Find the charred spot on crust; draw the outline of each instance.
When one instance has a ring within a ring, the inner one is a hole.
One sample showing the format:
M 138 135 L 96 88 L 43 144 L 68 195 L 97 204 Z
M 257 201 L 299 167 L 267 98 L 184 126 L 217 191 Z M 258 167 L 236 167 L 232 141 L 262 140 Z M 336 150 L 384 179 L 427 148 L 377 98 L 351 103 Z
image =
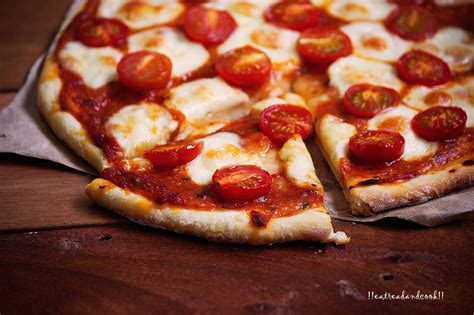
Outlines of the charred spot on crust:
M 470 166 L 474 165 L 474 160 L 466 160 L 461 164 L 464 166 Z
M 257 227 L 266 227 L 266 226 L 270 220 L 270 217 L 263 214 L 257 211 L 253 210 L 250 213 L 251 220 L 253 224 Z
M 451 169 L 450 168 L 449 173 L 453 173 L 457 170 L 455 169 Z
M 357 184 L 357 185 L 366 186 L 370 185 L 375 184 L 378 182 L 380 178 L 378 177 L 373 177 L 375 178 L 370 178 L 362 181 Z
M 100 184 L 99 189 L 102 189 L 106 187 L 106 185 L 101 185 Z

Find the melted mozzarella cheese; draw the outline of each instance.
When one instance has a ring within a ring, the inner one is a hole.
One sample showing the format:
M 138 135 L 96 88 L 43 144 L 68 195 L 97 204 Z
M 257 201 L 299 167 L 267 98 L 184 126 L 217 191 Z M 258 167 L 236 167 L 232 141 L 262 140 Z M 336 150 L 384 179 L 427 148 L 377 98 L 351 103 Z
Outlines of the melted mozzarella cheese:
M 243 107 L 249 100 L 247 94 L 238 89 L 232 87 L 221 79 L 217 78 L 195 80 L 178 86 L 170 90 L 170 98 L 165 102 L 165 106 L 177 109 L 184 114 L 189 123 L 197 123 L 208 120 L 210 116 L 217 115 L 221 116 L 226 112 Z
M 295 66 L 299 64 L 299 57 L 296 48 L 296 42 L 300 33 L 291 30 L 280 28 L 271 24 L 266 23 L 260 20 L 252 20 L 252 22 L 244 25 L 240 25 L 225 42 L 218 47 L 218 52 L 222 54 L 227 51 L 247 45 L 250 45 L 265 52 L 274 64 L 276 63 L 281 65 L 283 71 L 293 70 Z
M 258 166 L 272 174 L 279 172 L 280 168 L 275 152 L 271 150 L 265 154 L 246 152 L 242 147 L 240 143 L 240 137 L 236 134 L 228 132 L 220 132 L 198 140 L 204 144 L 199 155 L 192 161 L 186 165 L 186 169 L 187 173 L 194 182 L 200 185 L 206 185 L 212 183 L 212 177 L 215 171 L 220 168 L 233 165 L 254 165 Z
M 299 106 L 306 108 L 308 108 L 307 107 L 304 100 L 298 95 L 293 93 L 285 93 L 279 97 L 272 97 L 261 100 L 257 102 L 252 105 L 252 111 L 258 113 L 269 107 L 273 105 L 288 104 Z
M 388 32 L 382 24 L 375 22 L 355 22 L 344 26 L 340 29 L 350 37 L 354 49 L 354 53 L 358 56 L 382 61 L 396 61 L 400 56 L 411 48 L 412 43 Z
M 313 187 L 320 186 L 319 180 L 316 176 L 314 165 L 310 155 L 304 143 L 299 135 L 287 140 L 279 152 L 278 155 L 285 165 L 287 177 L 294 181 L 297 186 L 304 187 Z
M 171 134 L 178 127 L 178 123 L 174 121 L 170 113 L 164 108 L 158 105 L 149 103 L 144 103 L 136 105 L 128 105 L 110 117 L 105 126 L 117 140 L 124 152 L 124 157 L 129 158 L 135 157 L 141 155 L 145 151 L 152 148 L 156 145 L 160 144 L 164 144 L 168 141 Z
M 412 87 L 403 100 L 404 103 L 411 107 L 422 111 L 432 106 L 456 106 L 461 108 L 467 113 L 467 121 L 466 126 L 470 127 L 474 127 L 474 77 L 468 77 L 456 83 L 452 83 L 443 87 L 431 88 L 423 86 L 416 86 Z
M 87 47 L 79 42 L 69 42 L 60 52 L 59 57 L 62 65 L 69 70 L 78 73 L 86 85 L 92 88 L 98 88 L 111 81 L 116 80 L 117 76 L 116 71 L 116 67 L 122 56 L 122 53 L 118 50 L 110 47 L 96 48 Z
M 437 56 L 446 62 L 453 71 L 460 72 L 467 72 L 474 68 L 474 40 L 467 31 L 456 27 L 444 27 L 437 32 L 433 37 L 419 44 L 417 48 L 425 50 Z
M 184 6 L 177 1 L 173 0 L 143 0 L 139 1 L 121 0 L 102 0 L 98 10 L 98 15 L 103 17 L 119 19 L 132 28 L 141 28 L 169 22 L 178 17 L 184 9 Z
M 333 15 L 341 19 L 348 21 L 358 21 L 362 20 L 369 21 L 384 20 L 393 9 L 396 8 L 396 5 L 386 0 L 368 0 L 364 1 L 358 0 L 336 0 L 338 1 L 333 1 L 329 4 L 328 11 Z
M 389 129 L 393 131 L 397 131 L 405 138 L 405 148 L 402 157 L 405 160 L 411 160 L 425 157 L 433 155 L 436 151 L 438 147 L 438 142 L 429 142 L 417 136 L 411 127 L 411 121 L 418 112 L 405 106 L 401 105 L 396 107 L 385 110 L 369 120 L 367 125 L 369 130 L 376 130 Z M 386 128 L 387 125 L 392 128 Z M 387 120 L 391 120 L 388 123 Z M 394 122 L 396 122 L 394 127 Z
M 226 11 L 236 20 L 239 26 L 251 23 L 256 20 L 261 20 L 263 16 L 265 11 L 272 3 L 276 2 L 276 0 L 261 0 L 257 1 L 251 0 L 243 0 L 239 1 L 231 0 L 223 0 L 225 1 L 211 2 L 207 2 L 204 6 L 208 8 Z
M 355 84 L 368 83 L 392 88 L 397 91 L 400 91 L 404 84 L 398 78 L 394 67 L 388 64 L 381 62 L 367 60 L 356 56 L 349 56 L 344 58 L 341 58 L 335 62 L 329 67 L 328 72 L 330 79 L 330 84 L 338 89 L 341 95 L 345 94 L 346 89 Z
M 205 48 L 201 45 L 188 40 L 184 34 L 178 30 L 166 27 L 161 27 L 146 31 L 137 33 L 129 37 L 128 42 L 129 51 L 132 52 L 145 49 L 156 51 L 169 57 L 172 62 L 172 76 L 182 76 L 202 66 L 209 59 L 209 54 Z
M 325 115 L 319 120 L 317 130 L 321 142 L 324 147 L 329 159 L 334 165 L 338 165 L 339 158 L 340 159 L 348 156 L 348 144 L 351 137 L 357 133 L 355 126 L 344 122 L 340 119 L 332 115 Z

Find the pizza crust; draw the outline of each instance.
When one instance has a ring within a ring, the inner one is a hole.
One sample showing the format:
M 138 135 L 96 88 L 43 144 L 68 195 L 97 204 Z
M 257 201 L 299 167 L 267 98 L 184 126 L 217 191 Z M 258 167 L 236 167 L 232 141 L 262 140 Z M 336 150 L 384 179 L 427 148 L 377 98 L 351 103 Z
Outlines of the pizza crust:
M 324 207 L 310 209 L 293 216 L 271 219 L 266 227 L 255 227 L 251 221 L 249 211 L 237 211 L 225 209 L 218 209 L 210 211 L 180 208 L 167 205 L 157 205 L 144 197 L 119 187 L 107 180 L 99 178 L 91 182 L 86 188 L 86 194 L 97 203 L 122 215 L 137 223 L 156 227 L 205 238 L 212 241 L 221 242 L 242 243 L 259 245 L 301 240 L 310 241 L 333 242 L 337 244 L 347 244 L 350 239 L 342 232 L 333 232 L 329 215 Z

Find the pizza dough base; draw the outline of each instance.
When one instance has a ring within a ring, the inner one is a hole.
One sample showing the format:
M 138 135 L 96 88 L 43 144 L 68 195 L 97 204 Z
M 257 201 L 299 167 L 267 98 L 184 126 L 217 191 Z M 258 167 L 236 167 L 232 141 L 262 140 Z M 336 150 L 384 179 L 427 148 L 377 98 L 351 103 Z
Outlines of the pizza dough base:
M 330 218 L 327 212 L 323 207 L 310 209 L 292 216 L 279 218 L 274 218 L 269 221 L 266 227 L 257 227 L 251 222 L 249 211 L 239 211 L 224 209 L 217 209 L 210 211 L 183 208 L 166 205 L 158 205 L 144 197 L 119 187 L 107 180 L 99 178 L 91 182 L 86 188 L 86 194 L 97 203 L 122 215 L 137 223 L 143 224 L 201 237 L 218 242 L 242 243 L 259 245 L 301 240 L 308 241 L 334 242 L 338 244 L 347 244 L 350 239 L 342 232 L 333 232 Z

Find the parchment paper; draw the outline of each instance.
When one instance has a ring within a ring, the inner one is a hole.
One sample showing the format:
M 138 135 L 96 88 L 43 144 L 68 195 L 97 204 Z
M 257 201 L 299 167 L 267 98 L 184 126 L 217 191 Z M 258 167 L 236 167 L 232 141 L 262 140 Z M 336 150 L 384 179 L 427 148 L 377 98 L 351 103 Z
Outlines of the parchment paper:
M 52 161 L 85 173 L 96 175 L 97 172 L 56 137 L 47 125 L 35 105 L 38 76 L 43 57 L 40 57 L 33 65 L 23 86 L 12 102 L 0 112 L 0 152 L 8 152 Z M 355 217 L 350 214 L 341 189 L 331 171 L 311 138 L 307 143 L 316 167 L 317 174 L 321 181 L 325 190 L 325 203 L 332 217 L 339 219 L 357 222 L 373 222 L 387 217 L 398 218 L 426 226 L 435 226 L 458 219 L 464 214 L 474 210 L 474 187 L 459 191 L 425 203 L 418 205 L 390 210 L 368 217 Z M 77 4 L 75 0 L 73 6 Z

